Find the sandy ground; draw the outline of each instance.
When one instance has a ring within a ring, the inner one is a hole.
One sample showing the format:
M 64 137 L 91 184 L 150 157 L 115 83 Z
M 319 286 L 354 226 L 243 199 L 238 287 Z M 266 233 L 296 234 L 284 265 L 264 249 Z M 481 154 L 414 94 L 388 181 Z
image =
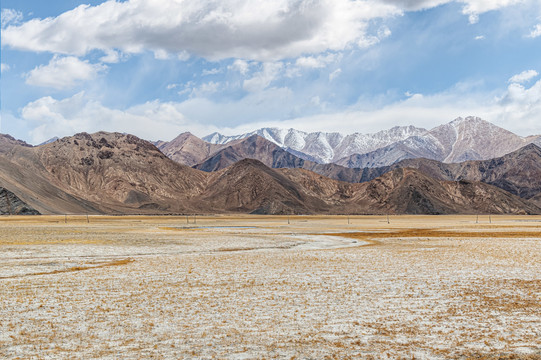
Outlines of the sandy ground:
M 0 358 L 5 359 L 320 359 L 329 358 L 406 359 L 541 359 L 541 217 L 497 217 L 453 216 L 420 216 L 386 217 L 249 217 L 200 217 L 196 219 L 179 217 L 110 217 L 32 217 L 0 217 Z

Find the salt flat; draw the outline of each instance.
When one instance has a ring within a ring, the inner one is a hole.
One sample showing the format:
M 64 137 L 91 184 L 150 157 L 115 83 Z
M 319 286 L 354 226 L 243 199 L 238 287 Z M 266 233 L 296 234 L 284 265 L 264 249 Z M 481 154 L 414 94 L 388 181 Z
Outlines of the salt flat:
M 39 216 L 41 217 L 0 217 L 0 358 L 4 359 L 103 359 L 176 358 L 219 359 L 420 358 L 541 359 L 541 217 L 493 216 L 458 216 L 409 216 L 387 217 L 300 217 L 230 216 L 196 217 L 130 217 Z

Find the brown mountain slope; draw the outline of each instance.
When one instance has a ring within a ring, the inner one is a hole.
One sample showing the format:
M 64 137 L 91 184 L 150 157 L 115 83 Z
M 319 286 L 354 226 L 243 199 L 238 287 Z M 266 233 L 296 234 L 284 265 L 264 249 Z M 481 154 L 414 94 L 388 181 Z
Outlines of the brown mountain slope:
M 494 160 L 472 161 L 456 164 L 449 164 L 427 159 L 407 159 L 390 166 L 375 168 L 370 167 L 359 169 L 348 168 L 334 164 L 321 164 L 301 159 L 281 148 L 273 143 L 258 136 L 254 135 L 229 146 L 216 153 L 197 167 L 206 171 L 214 171 L 222 169 L 244 158 L 252 158 L 262 161 L 265 165 L 275 168 L 305 168 L 332 179 L 354 183 L 369 181 L 394 169 L 406 167 L 416 168 L 428 175 L 437 179 L 457 181 L 462 179 L 485 182 L 497 186 L 514 194 L 528 199 L 532 198 L 541 191 L 541 157 L 537 146 L 531 144 L 523 149 Z
M 402 161 L 390 167 L 382 168 L 381 171 L 389 171 L 395 168 L 406 167 L 416 168 L 427 175 L 439 179 L 456 181 L 460 180 L 479 181 L 493 185 L 526 199 L 531 199 L 537 196 L 541 193 L 541 148 L 533 144 L 530 144 L 516 151 L 498 158 L 480 161 L 468 161 L 460 163 L 450 164 L 442 163 L 434 160 L 422 159 L 412 159 Z
M 22 140 L 18 140 L 9 135 L 5 134 L 0 134 L 0 154 L 5 154 L 10 152 L 14 147 L 18 146 L 29 147 L 33 147 Z
M 5 156 L 0 155 L 0 186 L 4 187 L 8 189 L 24 202 L 41 213 L 46 214 L 56 213 L 67 214 L 75 213 L 80 214 L 97 214 L 101 212 L 98 204 L 91 203 L 71 194 L 52 184 L 45 169 L 38 161 L 33 148 L 17 148 L 9 161 Z
M 387 173 L 380 177 L 368 182 L 360 184 L 350 184 L 334 181 L 305 170 L 295 169 L 283 169 L 277 170 L 285 175 L 303 185 L 307 194 L 323 194 L 330 197 L 327 201 L 332 200 L 334 206 L 331 211 L 335 213 L 364 214 L 384 213 L 399 214 L 460 214 L 493 213 L 533 214 L 540 213 L 541 209 L 533 204 L 496 187 L 479 182 L 458 182 L 437 180 L 427 176 L 415 169 L 399 168 Z
M 444 181 L 435 179 L 425 175 L 417 170 L 406 168 L 400 168 L 392 171 L 363 185 L 364 191 L 360 191 L 353 201 L 361 204 L 365 204 L 374 209 L 381 208 L 395 213 L 412 214 L 446 214 L 491 213 L 498 214 L 502 213 L 531 214 L 539 213 L 540 209 L 531 203 L 494 186 L 479 182 L 459 181 Z
M 290 214 L 294 213 L 305 214 L 325 212 L 329 211 L 330 207 L 323 198 L 307 194 L 302 186 L 294 181 L 256 160 L 250 159 L 244 159 L 225 169 L 213 173 L 209 181 L 207 189 L 200 198 L 200 202 L 203 207 L 223 211 L 247 212 L 265 214 Z
M 51 176 L 54 182 L 85 199 L 112 207 L 123 205 L 132 208 L 178 212 L 191 209 L 189 199 L 202 191 L 205 183 L 205 174 L 185 166 L 180 165 L 167 158 L 153 145 L 132 135 L 100 132 L 93 134 L 82 133 L 36 148 L 38 157 Z
M 161 152 L 174 161 L 180 164 L 188 166 L 192 166 L 200 163 L 220 150 L 224 148 L 224 145 L 212 144 L 202 140 L 188 132 L 186 132 L 181 134 L 171 141 L 169 142 L 162 142 L 158 147 Z
M 374 168 L 353 169 L 334 164 L 321 164 L 311 161 L 303 159 L 281 148 L 277 145 L 257 135 L 253 135 L 247 138 L 238 140 L 233 143 L 229 143 L 224 148 L 210 156 L 203 162 L 193 167 L 208 172 L 221 170 L 243 159 L 255 159 L 262 162 L 267 166 L 273 168 L 301 168 L 312 171 L 335 180 L 344 181 L 354 183 L 367 181 L 367 179 L 372 179 L 384 173 L 384 169 Z
M 188 167 L 180 165 L 167 158 L 153 145 L 134 136 L 115 133 L 100 132 L 93 134 L 83 133 L 61 139 L 53 143 L 27 149 L 19 147 L 12 151 L 7 160 L 12 164 L 37 174 L 53 187 L 74 198 L 83 200 L 85 208 L 89 206 L 99 212 L 112 213 L 192 212 L 193 208 L 190 204 L 190 198 L 197 195 L 204 189 L 206 174 Z M 58 206 L 48 201 L 47 195 L 52 189 L 36 189 L 36 184 L 30 184 L 28 193 L 34 191 L 34 198 L 47 200 L 45 206 L 46 210 L 55 213 L 59 212 Z M 79 208 L 72 212 L 92 212 L 88 210 Z M 67 209 L 66 205 L 59 208 Z
M 284 150 L 277 145 L 257 135 L 253 135 L 248 138 L 239 140 L 225 147 L 221 150 L 207 158 L 204 162 L 193 167 L 201 170 L 209 172 L 223 169 L 243 159 L 255 159 L 272 168 L 293 167 L 302 167 L 305 161 Z
M 426 213 L 439 214 L 484 212 L 503 213 L 532 213 L 541 212 L 539 208 L 504 191 L 483 183 L 449 182 L 434 179 L 410 169 L 397 169 L 368 183 L 354 184 L 336 181 L 303 169 L 272 169 L 257 160 L 246 159 L 217 172 L 208 173 L 177 164 L 163 155 L 154 145 L 130 135 L 100 132 L 93 134 L 82 133 L 34 148 L 14 147 L 8 158 L 0 157 L 0 164 L 4 172 L 0 178 L 15 195 L 37 210 L 45 209 L 49 212 L 61 213 L 70 206 L 77 207 L 83 212 L 144 213 L 214 213 L 233 212 L 279 214 L 353 213 L 358 214 L 383 213 Z

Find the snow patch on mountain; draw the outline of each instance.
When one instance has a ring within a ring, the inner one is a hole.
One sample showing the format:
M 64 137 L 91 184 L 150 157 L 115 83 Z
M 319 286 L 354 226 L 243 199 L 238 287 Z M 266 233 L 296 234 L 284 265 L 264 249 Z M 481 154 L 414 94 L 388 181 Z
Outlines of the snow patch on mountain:
M 210 134 L 202 139 L 213 144 L 224 144 L 236 140 L 246 138 L 253 135 L 258 135 L 270 141 L 287 150 L 294 150 L 297 154 L 301 153 L 307 155 L 303 157 L 313 159 L 320 163 L 329 163 L 354 154 L 362 154 L 370 152 L 410 137 L 425 134 L 428 130 L 411 126 L 396 127 L 390 129 L 371 134 L 365 134 L 357 133 L 346 135 L 335 132 L 330 133 L 322 132 L 316 132 L 308 133 L 294 129 L 264 128 L 251 132 L 239 135 L 227 136 L 217 133 Z

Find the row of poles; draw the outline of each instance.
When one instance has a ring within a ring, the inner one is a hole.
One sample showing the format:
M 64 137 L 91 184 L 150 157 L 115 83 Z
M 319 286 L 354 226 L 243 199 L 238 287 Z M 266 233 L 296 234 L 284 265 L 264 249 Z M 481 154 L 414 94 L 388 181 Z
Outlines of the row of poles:
M 8 205 L 10 215 L 12 215 L 11 204 L 7 195 L 6 193 L 6 201 Z M 197 215 L 193 215 L 192 218 L 192 224 L 197 224 Z M 190 224 L 190 216 L 186 214 L 186 224 Z M 390 217 L 388 213 L 386 216 L 386 221 L 389 225 L 390 223 Z M 66 223 L 67 225 L 68 220 L 68 216 L 67 213 L 64 217 L 64 223 Z M 90 215 L 86 214 L 86 222 L 90 224 L 89 216 Z M 291 225 L 291 220 L 289 215 L 287 218 L 287 223 Z M 347 220 L 348 225 L 351 224 L 350 215 L 349 217 L 348 215 Z M 476 218 L 476 223 L 479 223 L 479 216 L 477 213 Z M 488 218 L 490 224 L 492 223 L 491 219 L 491 215 L 489 213 Z

